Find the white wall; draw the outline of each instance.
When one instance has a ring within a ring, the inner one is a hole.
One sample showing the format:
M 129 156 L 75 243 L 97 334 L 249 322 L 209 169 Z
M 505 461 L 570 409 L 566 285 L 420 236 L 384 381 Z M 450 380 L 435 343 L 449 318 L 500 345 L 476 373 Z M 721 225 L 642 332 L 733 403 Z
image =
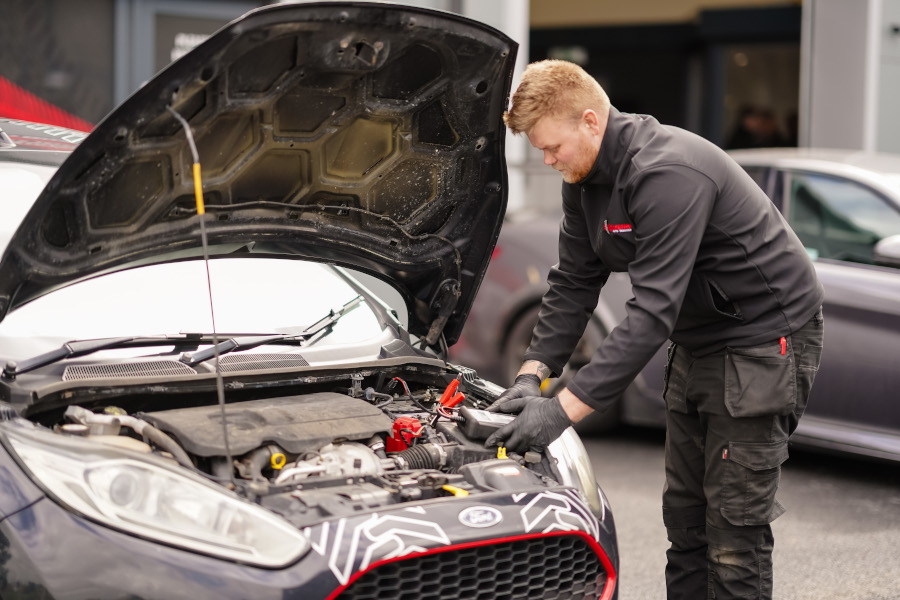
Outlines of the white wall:
M 900 30 L 900 0 L 805 0 L 802 51 L 800 145 L 900 152 Z
M 880 23 L 876 24 L 875 33 L 881 42 L 877 58 L 879 80 L 877 107 L 878 120 L 875 129 L 875 143 L 878 150 L 900 153 L 900 0 L 880 0 L 883 2 Z
M 502 31 L 519 44 L 516 66 L 512 87 L 512 92 L 516 89 L 528 60 L 529 12 L 529 3 L 523 0 L 463 0 L 461 14 L 492 26 Z M 515 211 L 531 203 L 528 197 L 529 189 L 526 167 L 528 145 L 525 136 L 517 136 L 507 133 L 506 146 L 506 155 L 508 170 L 508 211 Z

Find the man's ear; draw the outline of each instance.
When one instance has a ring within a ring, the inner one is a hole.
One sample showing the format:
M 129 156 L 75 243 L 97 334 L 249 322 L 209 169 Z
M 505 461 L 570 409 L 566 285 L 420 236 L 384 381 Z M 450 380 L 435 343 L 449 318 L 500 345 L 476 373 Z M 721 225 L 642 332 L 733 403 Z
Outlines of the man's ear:
M 582 122 L 590 129 L 593 134 L 601 134 L 600 123 L 600 119 L 596 112 L 592 109 L 585 109 L 582 114 Z

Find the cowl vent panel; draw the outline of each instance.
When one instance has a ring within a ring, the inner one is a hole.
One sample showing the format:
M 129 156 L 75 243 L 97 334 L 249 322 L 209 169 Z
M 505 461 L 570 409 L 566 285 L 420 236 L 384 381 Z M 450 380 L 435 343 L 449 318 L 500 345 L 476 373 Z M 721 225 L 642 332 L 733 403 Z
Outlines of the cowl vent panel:
M 194 369 L 177 361 L 163 361 L 148 361 L 128 363 L 118 363 L 83 365 L 73 365 L 66 367 L 62 379 L 66 381 L 116 378 L 159 377 L 193 375 L 197 373 Z
M 272 369 L 299 367 L 306 367 L 310 365 L 302 356 L 294 354 L 232 354 L 221 357 L 219 365 L 222 372 L 231 372 L 249 370 Z

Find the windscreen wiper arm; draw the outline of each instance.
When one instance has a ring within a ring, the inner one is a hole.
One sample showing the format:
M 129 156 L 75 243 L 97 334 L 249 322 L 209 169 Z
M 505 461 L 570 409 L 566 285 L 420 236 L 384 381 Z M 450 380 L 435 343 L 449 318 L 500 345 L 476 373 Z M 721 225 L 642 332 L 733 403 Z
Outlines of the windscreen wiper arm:
M 304 337 L 304 345 L 312 344 L 331 332 L 331 328 L 345 315 L 350 312 L 361 304 L 363 300 L 363 296 L 359 295 L 342 306 L 331 310 L 328 315 L 306 328 L 301 335 Z
M 17 376 L 66 359 L 75 358 L 106 349 L 163 345 L 183 346 L 188 345 L 197 345 L 211 338 L 210 334 L 187 333 L 187 334 L 144 336 L 114 337 L 68 341 L 58 348 L 42 354 L 20 361 L 8 361 L 0 373 L 0 378 L 11 381 Z
M 247 337 L 243 336 L 230 337 L 226 340 L 208 348 L 194 352 L 186 352 L 181 354 L 179 361 L 189 366 L 193 366 L 214 357 L 217 354 L 221 355 L 239 349 L 248 349 L 273 342 L 295 337 L 295 335 L 285 334 L 278 334 L 276 335 Z
M 88 340 L 74 340 L 65 343 L 57 349 L 20 361 L 8 361 L 0 373 L 0 378 L 10 381 L 15 380 L 16 376 L 29 372 L 65 359 L 80 357 L 102 350 L 130 346 L 169 344 L 179 345 L 200 343 L 208 339 L 209 335 L 197 334 L 184 334 L 180 335 L 113 337 Z M 302 330 L 274 335 L 237 336 L 231 335 L 217 346 L 191 353 L 183 353 L 180 360 L 185 363 L 192 366 L 213 357 L 216 353 L 223 354 L 236 349 L 247 349 L 278 341 L 298 338 L 304 343 L 312 343 L 328 334 L 335 323 L 344 315 L 356 308 L 363 300 L 362 296 L 357 296 L 342 306 L 331 310 L 327 316 Z
M 293 339 L 300 339 L 302 344 L 309 344 L 317 341 L 329 333 L 332 327 L 340 318 L 354 309 L 363 301 L 362 296 L 357 296 L 342 306 L 331 310 L 328 315 L 311 325 L 299 331 L 266 336 L 235 336 L 208 348 L 194 352 L 182 354 L 179 360 L 187 365 L 193 366 L 217 356 L 237 350 L 245 350 L 271 343 Z
M 43 354 L 35 356 L 20 362 L 10 361 L 4 366 L 2 373 L 2 379 L 14 380 L 16 376 L 65 359 L 86 355 L 100 350 L 117 347 L 135 341 L 136 337 L 118 337 L 116 338 L 106 338 L 90 340 L 79 340 L 67 342 L 60 347 Z

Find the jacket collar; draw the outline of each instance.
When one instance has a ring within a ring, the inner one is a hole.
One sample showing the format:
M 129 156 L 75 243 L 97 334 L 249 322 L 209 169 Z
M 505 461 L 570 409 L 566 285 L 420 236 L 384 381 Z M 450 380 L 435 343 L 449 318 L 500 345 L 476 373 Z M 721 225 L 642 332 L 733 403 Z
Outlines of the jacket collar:
M 579 184 L 614 184 L 629 145 L 634 134 L 634 119 L 632 115 L 621 113 L 611 105 L 606 128 L 597 157 L 591 170 Z

